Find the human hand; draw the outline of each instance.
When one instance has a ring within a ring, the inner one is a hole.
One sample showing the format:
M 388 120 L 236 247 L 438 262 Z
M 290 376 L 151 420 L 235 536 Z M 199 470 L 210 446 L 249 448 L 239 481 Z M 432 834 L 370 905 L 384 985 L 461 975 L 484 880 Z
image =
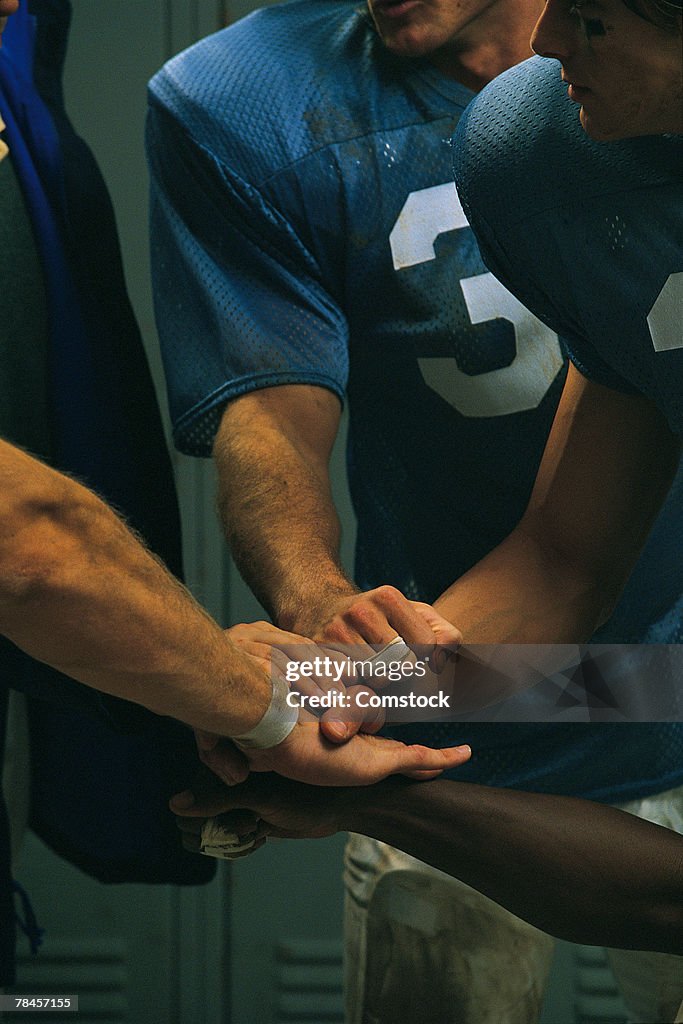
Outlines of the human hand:
M 428 604 L 409 600 L 396 588 L 386 585 L 364 592 L 350 591 L 301 609 L 292 626 L 296 631 L 323 643 L 334 645 L 372 645 L 382 648 L 399 634 L 410 648 L 443 648 L 443 653 L 456 652 L 462 639 L 459 630 Z
M 243 781 L 249 771 L 273 771 L 292 779 L 324 786 L 369 785 L 391 774 L 400 773 L 416 778 L 433 778 L 448 768 L 462 764 L 470 755 L 469 747 L 435 750 L 419 745 L 409 745 L 368 735 L 354 736 L 364 723 L 359 720 L 348 722 L 348 748 L 335 745 L 344 739 L 334 732 L 340 723 L 324 721 L 320 726 L 315 716 L 301 708 L 298 723 L 282 743 L 267 749 L 250 748 L 239 752 L 232 742 L 206 733 L 198 733 L 198 748 L 201 761 L 229 786 Z M 281 631 L 267 622 L 233 627 L 228 633 L 242 650 L 272 672 L 282 671 L 282 656 L 286 659 L 294 647 L 300 657 L 301 637 Z M 382 721 L 375 709 L 370 709 L 369 731 L 378 728 Z M 356 685 L 346 692 L 355 694 L 371 692 L 366 686 Z M 312 679 L 306 681 L 307 690 L 323 692 L 317 682 Z M 334 737 L 334 743 L 325 734 L 326 724 Z M 309 645 L 312 652 L 318 648 L 310 641 L 302 641 Z
M 469 759 L 471 751 L 468 746 L 434 749 L 418 744 L 407 745 L 391 739 L 364 734 L 353 735 L 342 745 L 329 742 L 314 716 L 302 712 L 296 727 L 282 743 L 275 747 L 264 750 L 251 750 L 246 752 L 252 771 L 274 771 L 288 778 L 320 786 L 364 786 L 373 784 L 392 774 L 399 774 L 418 779 L 433 779 L 447 769 L 457 767 Z
M 336 755 L 329 762 L 323 737 L 313 738 L 318 728 L 316 718 L 302 709 L 299 714 L 299 723 L 287 740 L 268 750 L 251 749 L 244 751 L 228 739 L 213 733 L 196 731 L 199 759 L 229 786 L 244 781 L 250 770 L 261 771 L 275 770 L 292 777 L 322 784 L 336 785 L 353 782 L 365 784 L 394 771 L 427 771 L 427 777 L 450 766 L 444 763 L 440 754 L 429 753 L 428 763 L 423 766 L 422 748 L 410 750 L 400 743 L 383 742 L 378 750 L 364 746 L 354 750 L 354 757 L 340 758 Z M 309 659 L 327 654 L 313 641 L 279 629 L 266 622 L 235 625 L 226 632 L 230 639 L 267 674 L 285 674 L 289 658 L 301 659 L 303 651 Z M 373 694 L 366 685 L 354 685 L 345 690 L 344 684 L 320 677 L 301 677 L 297 687 L 300 694 L 321 699 L 330 688 L 346 692 L 350 716 L 354 713 L 353 699 L 360 693 Z M 373 732 L 381 727 L 385 718 L 380 710 L 362 711 L 368 722 L 357 721 L 349 735 L 353 735 L 359 729 Z M 329 727 L 334 734 L 335 723 Z
M 408 647 L 427 657 L 431 671 L 438 676 L 456 655 L 461 639 L 460 631 L 428 604 L 409 600 L 393 587 L 383 586 L 363 593 L 351 592 L 336 597 L 325 605 L 302 611 L 296 628 L 304 630 L 318 641 L 335 647 L 353 645 L 354 657 L 361 659 L 375 657 L 378 647 L 383 647 L 399 635 Z M 355 702 L 368 689 L 366 684 L 359 691 L 352 687 L 347 692 L 355 706 L 341 714 L 336 710 L 326 711 L 321 720 L 321 728 L 325 736 L 333 742 L 345 742 L 357 732 L 375 733 L 384 726 L 385 714 L 381 708 L 359 707 Z M 373 677 L 373 688 L 378 689 L 387 684 L 380 677 Z
M 362 734 L 353 736 L 342 745 L 330 742 L 323 733 L 316 718 L 303 710 L 295 727 L 283 742 L 272 748 L 262 749 L 250 748 L 243 752 L 250 772 L 274 772 L 294 780 L 321 786 L 363 786 L 370 785 L 392 774 L 400 774 L 419 779 L 435 778 L 447 769 L 457 767 L 470 758 L 470 747 L 434 749 L 419 745 L 408 745 L 389 739 Z M 201 761 L 228 785 L 234 785 L 236 780 L 231 761 L 225 762 L 231 755 L 231 741 L 221 740 L 212 750 L 202 752 Z
M 273 673 L 285 674 L 290 658 L 299 663 L 304 656 L 311 661 L 318 657 L 325 659 L 337 652 L 328 652 L 309 639 L 278 628 L 268 622 L 261 621 L 235 625 L 225 632 L 246 657 L 252 658 L 272 679 Z M 354 722 L 349 737 L 359 731 L 376 733 L 384 723 L 383 709 L 365 709 L 361 712 L 355 702 L 361 694 L 372 695 L 372 691 L 365 685 L 354 684 L 347 688 L 343 681 L 319 675 L 310 677 L 300 676 L 297 682 L 297 692 L 305 698 L 320 699 L 331 690 L 345 693 L 349 719 Z M 225 783 L 231 785 L 244 781 L 250 769 L 249 759 L 235 744 L 217 734 L 196 730 L 195 734 L 200 760 L 218 774 Z M 329 732 L 336 742 L 344 742 L 344 737 L 339 735 L 340 722 L 329 722 Z M 302 712 L 302 719 L 310 726 L 313 717 Z
M 207 749 L 198 748 L 200 761 L 227 786 L 231 787 L 244 782 L 251 772 L 276 772 L 288 778 L 323 787 L 371 785 L 393 773 L 424 780 L 434 778 L 449 768 L 456 767 L 468 760 L 471 753 L 468 747 L 434 749 L 418 745 L 406 745 L 394 740 L 350 733 L 344 743 L 351 747 L 341 756 L 344 747 L 327 739 L 320 724 L 311 716 L 308 721 L 298 723 L 288 738 L 276 747 L 265 750 L 240 750 L 230 740 L 220 738 Z
M 312 658 L 319 653 L 314 641 L 280 629 L 265 620 L 250 623 L 239 623 L 225 630 L 225 634 L 241 652 L 256 663 L 260 669 L 272 679 L 274 672 L 284 673 L 289 656 L 301 660 L 304 648 L 307 657 Z M 219 734 L 195 729 L 195 737 L 200 760 L 219 773 L 220 778 L 228 785 L 234 785 L 245 780 L 249 773 L 249 763 L 241 749 L 232 742 Z M 298 689 L 309 696 L 322 696 L 324 690 L 318 687 L 314 679 L 303 678 Z
M 191 789 L 172 797 L 170 806 L 182 835 L 183 846 L 191 852 L 200 852 L 200 835 L 207 819 L 217 819 L 216 824 L 229 833 L 245 848 L 238 852 L 223 852 L 227 860 L 248 856 L 265 843 L 267 836 L 282 838 L 320 838 L 331 835 L 344 828 L 340 812 L 347 793 L 357 802 L 361 794 L 354 790 L 328 790 L 295 782 L 273 775 L 254 775 L 243 785 L 226 790 L 214 776 L 206 775 L 195 780 Z

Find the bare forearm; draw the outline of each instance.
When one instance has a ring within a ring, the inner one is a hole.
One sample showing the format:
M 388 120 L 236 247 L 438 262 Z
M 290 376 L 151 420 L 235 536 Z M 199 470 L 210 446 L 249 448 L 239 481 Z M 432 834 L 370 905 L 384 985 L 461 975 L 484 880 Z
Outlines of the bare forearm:
M 27 653 L 90 686 L 143 705 L 158 713 L 171 715 L 191 725 L 230 735 L 248 730 L 266 710 L 270 696 L 269 679 L 232 645 L 218 626 L 103 502 L 82 486 L 3 445 L 3 487 L 5 496 L 0 512 L 3 528 L 0 544 L 0 630 Z
M 509 538 L 445 593 L 437 604 L 441 612 L 458 624 L 466 642 L 571 643 L 588 639 L 609 614 L 625 584 L 673 479 L 680 457 L 680 442 L 671 434 L 661 413 L 646 400 L 623 394 L 587 381 L 572 365 L 526 513 Z
M 219 506 L 223 527 L 240 572 L 273 619 L 285 628 L 305 632 L 307 608 L 317 600 L 328 600 L 335 594 L 352 593 L 355 589 L 344 573 L 339 562 L 340 526 L 331 493 L 327 468 L 328 444 L 314 454 L 301 438 L 303 431 L 291 429 L 278 404 L 285 389 L 272 389 L 277 394 L 258 393 L 228 407 L 214 449 L 219 478 Z M 306 416 L 313 416 L 316 390 L 306 389 Z M 302 400 L 297 389 L 298 409 Z
M 324 836 L 347 830 L 361 833 L 398 848 L 468 884 L 535 926 L 570 941 L 683 954 L 683 836 L 618 810 L 584 800 L 487 787 L 452 781 L 417 782 L 405 779 L 387 779 L 375 786 L 324 791 L 275 777 L 252 776 L 243 786 L 227 789 L 205 784 L 175 808 L 185 833 L 199 834 L 202 819 L 222 814 L 226 829 L 231 826 L 230 811 L 249 808 L 273 836 L 293 839 Z
M 531 644 L 549 643 L 564 644 L 584 642 L 608 616 L 615 591 L 600 587 L 595 580 L 572 571 L 570 566 L 544 549 L 521 527 L 454 584 L 434 604 L 443 616 L 458 625 L 466 643 L 477 644 L 506 643 Z
M 571 646 L 588 640 L 600 623 L 608 617 L 609 602 L 606 592 L 562 562 L 552 550 L 547 551 L 521 525 L 505 541 L 459 580 L 435 602 L 435 608 L 446 618 L 458 624 L 465 639 L 455 671 L 452 708 L 473 711 L 495 704 L 531 687 L 579 660 L 579 651 Z
M 273 438 L 268 463 L 261 457 L 255 466 L 248 449 L 237 444 L 222 460 L 226 467 L 225 485 L 221 487 L 220 508 L 222 522 L 236 563 L 245 580 L 276 622 L 289 629 L 296 629 L 301 606 L 323 587 L 329 591 L 347 592 L 352 588 L 338 564 L 339 530 L 337 515 L 326 488 L 284 440 Z
M 683 949 L 683 839 L 674 833 L 608 807 L 575 799 L 517 792 L 446 781 L 419 784 L 394 780 L 367 791 L 347 791 L 341 796 L 340 827 L 363 833 L 390 844 L 462 880 L 540 928 L 572 941 L 682 953 Z

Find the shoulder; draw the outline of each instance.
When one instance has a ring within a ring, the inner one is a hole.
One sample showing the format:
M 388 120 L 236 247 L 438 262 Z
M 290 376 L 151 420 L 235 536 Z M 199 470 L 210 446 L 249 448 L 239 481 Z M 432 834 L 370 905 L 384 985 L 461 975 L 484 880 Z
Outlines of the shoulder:
M 581 126 L 578 106 L 568 98 L 557 61 L 534 57 L 493 80 L 471 103 L 460 122 L 454 137 L 453 154 L 455 180 L 465 208 L 476 223 L 520 225 L 549 211 L 569 213 L 572 208 L 585 210 L 588 202 L 601 208 L 617 195 L 673 183 L 680 173 L 680 140 L 657 137 L 600 143 L 588 139 Z
M 455 134 L 453 152 L 455 180 L 464 205 L 485 216 L 490 223 L 495 223 L 500 215 L 524 217 L 530 210 L 537 210 L 541 198 L 545 203 L 566 194 L 568 182 L 567 168 L 584 148 L 584 140 L 576 106 L 568 99 L 557 62 L 534 57 L 502 75 L 487 86 L 472 102 L 461 119 Z
M 471 126 L 480 126 L 491 118 L 494 131 L 502 127 L 514 138 L 520 135 L 526 138 L 540 134 L 549 120 L 564 119 L 562 115 L 563 99 L 566 95 L 566 89 L 561 80 L 558 61 L 537 57 L 533 57 L 508 70 L 489 83 L 474 99 L 468 108 L 467 119 Z M 576 107 L 569 100 L 566 108 L 576 111 Z
M 376 73 L 376 38 L 364 6 L 349 0 L 296 0 L 254 12 L 238 23 L 201 41 L 168 62 L 150 83 L 150 102 L 221 161 L 244 169 L 250 180 L 261 179 L 315 150 L 358 132 Z

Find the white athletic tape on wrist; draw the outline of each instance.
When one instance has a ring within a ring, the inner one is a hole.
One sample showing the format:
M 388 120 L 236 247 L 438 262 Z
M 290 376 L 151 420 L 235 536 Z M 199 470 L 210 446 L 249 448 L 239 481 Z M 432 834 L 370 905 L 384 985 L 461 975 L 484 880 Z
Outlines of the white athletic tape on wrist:
M 200 844 L 200 853 L 222 859 L 230 859 L 243 852 L 252 848 L 256 840 L 255 835 L 241 840 L 237 834 L 228 830 L 216 818 L 206 819 L 201 831 Z
M 284 677 L 278 674 L 272 677 L 272 693 L 270 705 L 261 719 L 253 729 L 243 735 L 231 737 L 235 744 L 244 749 L 267 749 L 282 743 L 292 731 L 298 720 L 298 707 L 288 705 L 287 696 L 289 692 L 289 686 Z

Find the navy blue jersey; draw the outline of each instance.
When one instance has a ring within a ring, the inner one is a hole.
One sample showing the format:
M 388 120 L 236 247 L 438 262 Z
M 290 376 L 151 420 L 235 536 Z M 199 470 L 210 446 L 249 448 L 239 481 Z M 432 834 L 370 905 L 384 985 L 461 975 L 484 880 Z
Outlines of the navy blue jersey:
M 459 127 L 454 147 L 456 182 L 491 269 L 527 304 L 565 337 L 572 360 L 585 375 L 606 386 L 645 395 L 662 409 L 674 434 L 683 434 L 683 136 L 657 136 L 606 143 L 591 142 L 580 125 L 578 107 L 568 98 L 557 62 L 535 57 L 497 79 L 474 102 Z
M 390 582 L 411 598 L 432 600 L 508 534 L 524 511 L 564 380 L 564 361 L 557 335 L 528 312 L 485 268 L 452 183 L 450 137 L 472 94 L 422 61 L 398 58 L 384 49 L 364 8 L 344 0 L 299 0 L 261 11 L 194 46 L 168 63 L 151 83 L 148 143 L 152 176 L 152 239 L 157 315 L 166 366 L 176 443 L 189 454 L 208 455 L 226 401 L 247 391 L 288 382 L 321 385 L 348 399 L 350 415 L 349 480 L 359 525 L 356 576 L 362 588 Z M 598 741 L 572 732 L 526 726 L 503 732 L 496 726 L 415 727 L 424 741 L 470 740 L 481 753 L 459 776 L 541 786 L 567 749 L 583 751 L 584 779 L 568 772 L 568 792 L 604 791 L 618 777 Z M 646 776 L 649 792 L 672 778 L 672 765 L 680 765 L 681 740 L 665 726 L 646 767 L 636 781 L 631 758 L 627 774 L 635 795 Z M 673 601 L 665 598 L 647 619 L 646 627 L 669 613 Z M 622 639 L 642 639 L 643 615 L 636 636 L 624 622 Z

